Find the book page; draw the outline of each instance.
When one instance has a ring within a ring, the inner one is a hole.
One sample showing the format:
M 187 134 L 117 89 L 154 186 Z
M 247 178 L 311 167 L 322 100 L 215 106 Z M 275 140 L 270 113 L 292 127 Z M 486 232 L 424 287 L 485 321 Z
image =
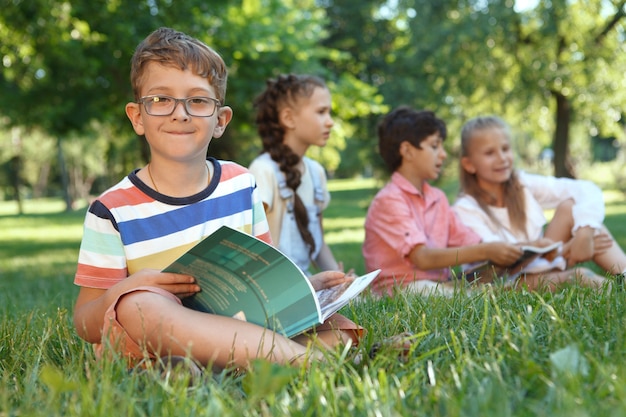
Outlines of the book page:
M 316 292 L 322 313 L 323 320 L 325 320 L 344 306 L 366 288 L 367 288 L 380 272 L 380 269 L 356 278 L 353 281 Z

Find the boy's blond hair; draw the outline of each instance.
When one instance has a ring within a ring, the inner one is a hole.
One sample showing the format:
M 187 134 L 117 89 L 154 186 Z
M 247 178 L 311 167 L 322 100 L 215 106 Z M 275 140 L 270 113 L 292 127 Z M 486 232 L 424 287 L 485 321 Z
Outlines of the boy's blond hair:
M 207 78 L 209 83 L 214 89 L 218 100 L 224 105 L 227 81 L 227 68 L 221 56 L 214 50 L 202 42 L 181 32 L 168 28 L 162 27 L 153 32 L 138 45 L 132 57 L 130 77 L 135 100 L 139 100 L 141 96 L 141 89 L 146 68 L 149 63 L 154 63 L 183 70 L 189 70 L 203 78 Z

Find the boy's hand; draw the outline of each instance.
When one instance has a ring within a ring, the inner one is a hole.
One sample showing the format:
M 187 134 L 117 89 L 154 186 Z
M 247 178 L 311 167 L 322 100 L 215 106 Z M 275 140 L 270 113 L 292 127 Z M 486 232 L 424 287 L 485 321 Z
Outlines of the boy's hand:
M 309 279 L 315 291 L 333 287 L 347 282 L 353 281 L 355 277 L 354 273 L 346 273 L 339 271 L 324 271 L 311 276 Z
M 512 264 L 519 259 L 522 254 L 522 250 L 518 245 L 505 243 L 501 242 L 493 242 L 488 244 L 489 261 L 490 260 L 497 265 L 507 266 Z
M 187 275 L 165 272 L 153 269 L 143 269 L 128 277 L 128 283 L 134 287 L 145 286 L 149 286 L 158 287 L 168 291 L 173 294 L 182 299 L 195 294 L 200 291 L 200 287 L 197 285 L 194 277 Z

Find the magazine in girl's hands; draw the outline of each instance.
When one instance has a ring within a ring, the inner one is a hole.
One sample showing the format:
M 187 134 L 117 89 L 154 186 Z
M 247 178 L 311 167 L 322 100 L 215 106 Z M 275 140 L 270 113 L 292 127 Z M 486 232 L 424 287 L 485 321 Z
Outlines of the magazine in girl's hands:
M 468 282 L 487 283 L 502 280 L 506 283 L 510 283 L 519 277 L 522 273 L 536 273 L 536 269 L 530 270 L 527 269 L 531 263 L 539 258 L 545 259 L 550 266 L 554 262 L 555 267 L 561 269 L 560 263 L 554 259 L 559 255 L 562 247 L 562 242 L 556 242 L 552 244 L 544 247 L 530 246 L 522 246 L 523 253 L 518 260 L 511 265 L 507 266 L 497 265 L 492 262 L 488 261 L 473 266 L 463 271 L 465 278 Z

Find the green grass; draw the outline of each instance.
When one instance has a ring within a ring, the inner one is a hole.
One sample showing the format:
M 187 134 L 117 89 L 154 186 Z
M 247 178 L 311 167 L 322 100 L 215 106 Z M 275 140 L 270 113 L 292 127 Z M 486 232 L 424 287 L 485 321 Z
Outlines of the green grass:
M 605 293 L 571 286 L 555 294 L 487 290 L 473 295 L 456 294 L 453 298 L 410 296 L 399 292 L 394 298 L 375 300 L 368 296 L 342 311 L 368 329 L 363 349 L 387 335 L 409 330 L 417 335 L 415 347 L 405 364 L 387 351 L 359 365 L 352 364 L 349 352 L 330 352 L 329 360 L 307 370 L 258 364 L 246 376 L 210 375 L 189 389 L 185 378 L 161 378 L 154 374 L 129 373 L 119 361 L 95 362 L 91 348 L 76 336 L 71 323 L 72 304 L 78 291 L 72 283 L 85 208 L 73 213 L 62 213 L 62 203 L 55 201 L 38 201 L 25 204 L 26 215 L 17 216 L 15 204 L 0 202 L 0 416 L 276 416 L 283 415 L 306 416 L 616 416 L 626 414 L 626 292 Z M 362 272 L 361 244 L 363 219 L 368 204 L 379 185 L 372 181 L 330 181 L 333 199 L 324 217 L 327 238 L 338 259 Z M 619 194 L 607 193 L 607 224 L 622 245 L 626 244 L 626 206 Z

